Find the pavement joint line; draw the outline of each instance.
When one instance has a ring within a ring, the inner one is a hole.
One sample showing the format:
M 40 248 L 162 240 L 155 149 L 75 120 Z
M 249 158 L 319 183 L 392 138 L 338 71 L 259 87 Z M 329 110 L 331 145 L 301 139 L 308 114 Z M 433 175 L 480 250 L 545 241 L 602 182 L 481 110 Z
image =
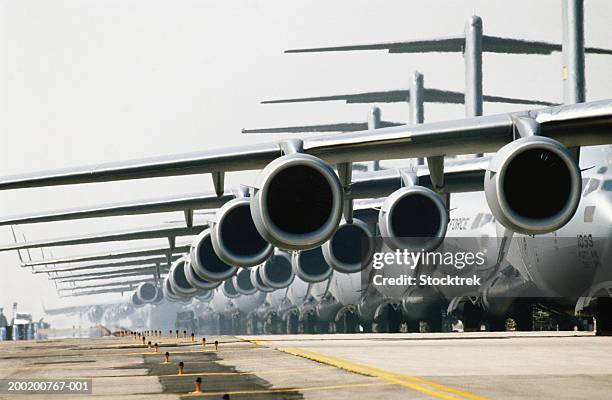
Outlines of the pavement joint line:
M 333 390 L 349 388 L 374 386 L 395 385 L 395 383 L 389 382 L 371 382 L 367 383 L 346 384 L 323 386 L 316 386 L 296 388 L 280 388 L 256 390 L 225 391 L 194 393 L 189 393 L 181 396 L 181 397 L 194 396 L 208 397 L 217 396 L 221 396 L 225 394 L 231 395 L 250 395 L 280 393 L 302 392 L 309 391 L 314 391 Z
M 460 400 L 464 399 L 477 400 L 486 400 L 487 398 L 424 379 L 409 375 L 399 374 L 335 357 L 329 356 L 308 350 L 295 348 L 277 348 L 277 350 L 300 357 L 306 358 L 321 363 L 334 366 L 338 368 L 346 370 L 353 373 L 380 378 L 441 399 L 448 400 Z M 444 391 L 439 392 L 422 385 L 426 385 Z M 454 395 L 462 396 L 456 398 Z

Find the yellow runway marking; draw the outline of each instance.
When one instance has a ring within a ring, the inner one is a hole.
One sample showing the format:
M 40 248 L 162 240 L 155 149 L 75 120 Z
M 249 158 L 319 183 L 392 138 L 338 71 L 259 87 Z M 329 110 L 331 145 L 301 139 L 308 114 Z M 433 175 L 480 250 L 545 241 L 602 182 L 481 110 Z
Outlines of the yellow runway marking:
M 486 400 L 485 397 L 457 389 L 421 378 L 392 372 L 342 359 L 318 353 L 308 350 L 292 348 L 278 348 L 278 350 L 325 364 L 330 365 L 355 373 L 363 375 L 381 378 L 393 383 L 445 400 L 459 400 L 463 399 L 478 400 Z
M 333 390 L 349 388 L 362 387 L 377 386 L 392 385 L 395 383 L 387 382 L 371 382 L 373 383 L 350 384 L 323 386 L 296 388 L 281 388 L 273 389 L 251 390 L 234 391 L 214 392 L 206 392 L 195 394 L 190 393 L 182 396 L 200 396 L 204 397 L 221 396 L 225 394 L 232 395 L 245 395 L 251 394 L 255 395 L 260 394 L 283 393 L 297 392 L 314 391 Z

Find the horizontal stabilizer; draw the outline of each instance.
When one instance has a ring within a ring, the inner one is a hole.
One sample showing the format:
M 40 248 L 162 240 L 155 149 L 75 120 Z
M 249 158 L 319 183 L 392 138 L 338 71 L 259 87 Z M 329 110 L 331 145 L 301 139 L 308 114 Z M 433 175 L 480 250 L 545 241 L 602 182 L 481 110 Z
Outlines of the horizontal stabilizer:
M 361 93 L 311 97 L 298 98 L 263 101 L 262 104 L 273 104 L 327 101 L 344 101 L 349 104 L 354 103 L 387 103 L 404 102 L 409 101 L 410 93 L 408 89 L 397 90 L 366 92 Z M 464 104 L 464 93 L 448 90 L 424 88 L 424 102 L 439 103 Z M 557 104 L 545 101 L 498 96 L 484 95 L 482 99 L 486 102 L 535 105 L 550 106 Z
M 464 36 L 425 40 L 418 40 L 358 45 L 351 45 L 309 48 L 286 50 L 285 53 L 302 53 L 325 52 L 352 51 L 375 50 L 386 50 L 390 53 L 400 53 L 463 52 L 465 40 Z M 539 41 L 509 38 L 499 37 L 495 36 L 483 35 L 482 40 L 482 48 L 483 52 L 503 53 L 512 54 L 540 54 L 544 55 L 563 50 L 561 44 Z M 608 49 L 593 47 L 585 47 L 585 52 L 592 54 L 612 54 L 612 50 Z
M 247 129 L 243 129 L 242 133 L 246 134 L 263 133 L 311 133 L 334 132 L 350 132 L 367 130 L 369 125 L 365 122 L 352 122 L 350 123 L 320 124 L 314 125 L 290 126 L 286 127 L 270 128 Z M 405 125 L 404 123 L 387 121 L 381 121 L 380 128 Z
M 285 53 L 299 53 L 322 52 L 352 51 L 367 50 L 387 50 L 391 53 L 415 53 L 438 52 L 455 52 L 462 51 L 464 40 L 463 36 L 452 37 L 424 40 L 419 40 L 396 42 L 377 43 L 373 44 L 355 45 L 296 49 L 286 50 Z

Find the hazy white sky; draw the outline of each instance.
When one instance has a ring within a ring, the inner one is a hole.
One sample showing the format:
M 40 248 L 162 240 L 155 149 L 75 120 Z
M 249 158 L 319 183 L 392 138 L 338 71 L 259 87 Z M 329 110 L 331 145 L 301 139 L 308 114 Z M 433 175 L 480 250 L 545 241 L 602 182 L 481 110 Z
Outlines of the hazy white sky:
M 103 0 L 0 0 L 1 27 L 0 36 L 0 175 L 204 149 L 271 139 L 240 135 L 241 128 L 365 120 L 369 106 L 334 103 L 259 105 L 261 100 L 278 98 L 404 88 L 415 68 L 425 74 L 425 86 L 463 91 L 463 62 L 460 54 L 392 55 L 382 51 L 320 54 L 282 54 L 283 49 L 312 46 L 416 39 L 461 34 L 465 20 L 473 14 L 482 16 L 485 34 L 560 42 L 561 38 L 561 0 L 522 1 L 375 1 L 365 0 L 325 1 L 237 0 L 233 1 Z M 0 213 L 10 214 L 211 189 L 210 176 L 192 176 L 105 184 L 0 192 Z M 546 56 L 516 56 L 484 54 L 484 90 L 486 94 L 562 101 L 561 53 Z M 13 300 L 39 317 L 41 300 L 48 306 L 69 305 L 76 301 L 58 299 L 50 281 L 19 268 L 16 254 L 0 253 L 0 306 L 8 310 Z M 23 226 L 19 230 L 33 239 L 156 224 L 182 217 L 177 214 L 105 219 Z M 612 48 L 612 1 L 586 0 L 585 5 L 586 45 Z M 587 56 L 587 100 L 610 98 L 612 56 Z M 465 114 L 461 106 L 426 104 L 426 121 L 460 118 Z M 112 247 L 136 247 L 160 241 L 53 248 L 53 255 L 83 254 Z M 408 113 L 405 104 L 384 104 L 382 108 L 384 119 L 406 121 Z M 234 173 L 226 177 L 227 184 L 251 183 L 254 173 Z M 518 106 L 485 104 L 485 115 L 522 108 Z M 84 302 L 117 300 L 118 294 L 77 300 Z M 9 228 L 0 228 L 0 244 L 12 241 Z

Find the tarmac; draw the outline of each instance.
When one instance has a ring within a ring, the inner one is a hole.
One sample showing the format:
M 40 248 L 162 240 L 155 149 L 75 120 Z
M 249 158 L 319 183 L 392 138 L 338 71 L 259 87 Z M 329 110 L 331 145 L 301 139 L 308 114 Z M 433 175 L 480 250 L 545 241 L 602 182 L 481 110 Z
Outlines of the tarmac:
M 207 337 L 205 347 L 200 338 L 150 337 L 145 340 L 160 344 L 159 353 L 131 337 L 83 338 L 12 342 L 0 342 L 0 379 L 43 381 L 51 379 L 92 378 L 92 394 L 0 394 L 0 399 L 196 399 L 222 399 L 225 394 L 231 399 L 443 399 L 451 400 L 514 399 L 609 399 L 612 395 L 612 337 L 599 337 L 583 332 L 501 333 L 478 332 L 441 334 L 365 334 L 238 336 Z M 201 378 L 201 393 L 193 393 L 197 378 Z M 170 363 L 164 363 L 164 352 L 170 353 Z M 178 375 L 179 361 L 184 363 L 183 374 Z M 219 341 L 218 351 L 211 343 Z

